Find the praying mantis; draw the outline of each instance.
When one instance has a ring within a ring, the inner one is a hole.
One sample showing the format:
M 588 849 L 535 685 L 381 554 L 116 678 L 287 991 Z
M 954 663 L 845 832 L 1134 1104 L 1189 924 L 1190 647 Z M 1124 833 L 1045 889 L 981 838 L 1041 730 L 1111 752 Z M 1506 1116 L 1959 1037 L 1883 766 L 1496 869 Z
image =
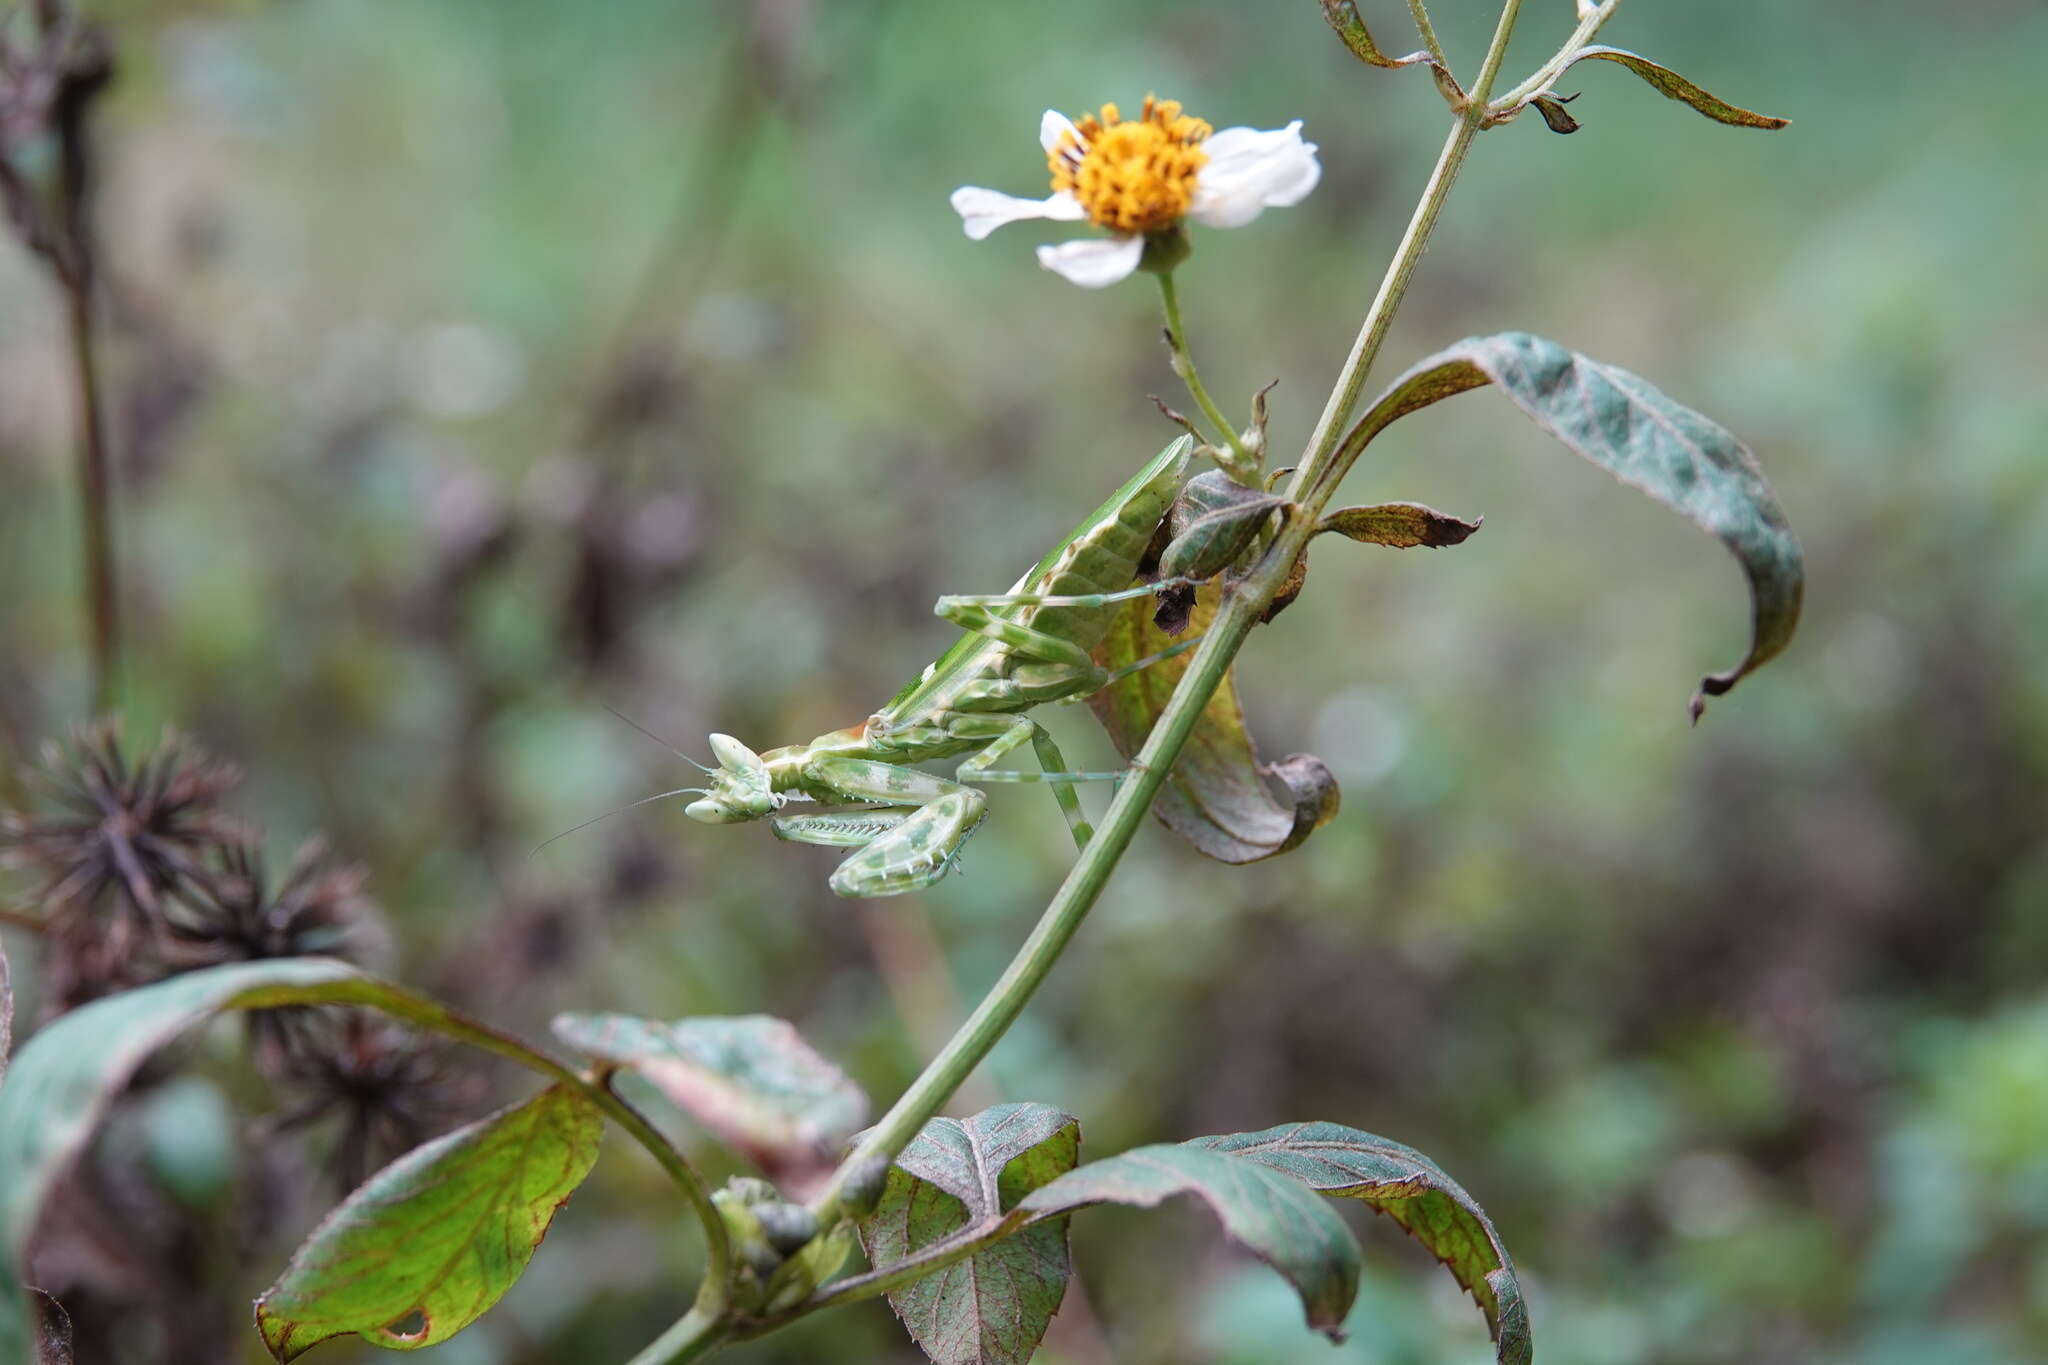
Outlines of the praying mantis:
M 1195 581 L 1185 577 L 1137 584 L 1139 565 L 1181 489 L 1194 442 L 1185 436 L 1171 443 L 1051 549 L 1005 595 L 941 596 L 933 610 L 966 633 L 864 723 L 760 754 L 727 734 L 709 736 L 718 765 L 685 813 L 702 823 L 729 824 L 768 818 L 779 838 L 855 850 L 830 876 L 831 890 L 845 897 L 883 897 L 923 889 L 944 877 L 985 815 L 987 796 L 976 784 L 1048 782 L 1078 848 L 1093 835 L 1073 783 L 1121 778 L 1122 772 L 1070 772 L 1050 734 L 1027 713 L 1039 705 L 1082 700 L 1123 677 L 1194 646 L 1194 638 L 1113 671 L 1098 665 L 1090 654 L 1109 631 L 1117 605 Z M 996 766 L 1028 742 L 1034 749 L 1041 773 Z M 950 780 L 913 765 L 964 756 Z M 829 809 L 791 812 L 790 804 L 820 802 Z

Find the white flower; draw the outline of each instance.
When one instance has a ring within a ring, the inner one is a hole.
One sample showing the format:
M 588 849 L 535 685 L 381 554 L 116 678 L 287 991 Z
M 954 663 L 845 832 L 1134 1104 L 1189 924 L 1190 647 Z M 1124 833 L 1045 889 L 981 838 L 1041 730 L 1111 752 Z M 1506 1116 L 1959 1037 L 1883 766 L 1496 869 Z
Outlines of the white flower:
M 1113 103 L 1077 123 L 1050 109 L 1042 117 L 1040 136 L 1052 173 L 1053 194 L 1042 200 L 1024 199 L 981 187 L 961 187 L 950 198 L 969 238 L 980 240 L 1004 224 L 1030 219 L 1096 223 L 1113 235 L 1038 247 L 1040 264 L 1085 287 L 1101 287 L 1120 281 L 1138 268 L 1149 236 L 1173 231 L 1185 218 L 1211 227 L 1241 227 L 1267 208 L 1290 206 L 1305 198 L 1321 177 L 1314 144 L 1302 140 L 1299 120 L 1275 131 L 1236 127 L 1212 133 L 1207 122 L 1182 115 L 1180 103 L 1147 97 L 1139 120 L 1123 121 Z

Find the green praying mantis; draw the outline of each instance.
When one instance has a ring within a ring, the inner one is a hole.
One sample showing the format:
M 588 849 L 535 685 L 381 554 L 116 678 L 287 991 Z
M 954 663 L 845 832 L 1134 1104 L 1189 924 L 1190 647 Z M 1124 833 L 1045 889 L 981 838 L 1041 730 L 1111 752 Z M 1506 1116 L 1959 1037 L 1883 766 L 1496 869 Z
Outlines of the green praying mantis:
M 685 813 L 702 823 L 729 824 L 768 818 L 779 838 L 855 850 L 830 876 L 831 890 L 845 897 L 882 897 L 923 889 L 944 877 L 985 815 L 987 796 L 976 783 L 1049 783 L 1078 848 L 1093 834 L 1073 783 L 1118 780 L 1123 772 L 1070 772 L 1050 734 L 1027 713 L 1042 704 L 1082 700 L 1119 679 L 1196 645 L 1196 637 L 1112 671 L 1097 664 L 1091 653 L 1107 634 L 1119 604 L 1197 581 L 1189 576 L 1137 584 L 1140 564 L 1180 493 L 1194 443 L 1186 436 L 1172 442 L 1050 550 L 1005 595 L 941 596 L 933 610 L 966 633 L 864 723 L 760 754 L 728 735 L 709 736 L 718 765 Z M 1005 769 L 997 765 L 1029 742 L 1043 771 Z M 949 780 L 913 765 L 965 756 Z M 791 805 L 811 802 L 821 809 L 792 811 Z

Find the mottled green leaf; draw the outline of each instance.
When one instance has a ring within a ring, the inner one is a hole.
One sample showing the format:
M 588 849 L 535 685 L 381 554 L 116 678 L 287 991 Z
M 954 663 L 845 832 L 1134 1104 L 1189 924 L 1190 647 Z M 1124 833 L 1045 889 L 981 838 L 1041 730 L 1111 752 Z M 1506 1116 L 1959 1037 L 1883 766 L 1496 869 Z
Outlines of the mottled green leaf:
M 1264 1163 L 1196 1146 L 1164 1144 L 1144 1147 L 1081 1167 L 1022 1198 L 1019 1208 L 1034 1213 L 1061 1213 L 1104 1203 L 1154 1207 L 1173 1195 L 1191 1195 L 1203 1200 L 1235 1240 L 1280 1272 L 1299 1293 L 1309 1325 L 1335 1340 L 1342 1340 L 1342 1324 L 1357 1293 L 1361 1250 L 1344 1222 L 1297 1180 Z
M 1049 1106 L 1028 1103 L 999 1105 L 964 1120 L 932 1119 L 898 1158 L 878 1206 L 859 1228 L 870 1263 L 885 1269 L 966 1228 L 1002 1217 L 1027 1195 L 1076 1167 L 1079 1148 L 1079 1121 Z M 890 1304 L 924 1353 L 937 1365 L 1024 1365 L 1032 1355 L 1064 1297 L 1069 1270 L 1067 1219 L 1057 1217 L 1038 1222 L 889 1295 Z
M 109 1106 L 148 1055 L 217 1012 L 299 1005 L 357 1005 L 379 1009 L 415 1024 L 479 1042 L 544 1070 L 554 1064 L 516 1042 L 463 1020 L 433 1002 L 365 976 L 347 964 L 322 958 L 299 958 L 220 966 L 186 973 L 146 987 L 97 1000 L 60 1017 L 24 1044 L 0 1087 L 0 1183 L 0 1363 L 25 1358 L 31 1330 L 19 1276 L 43 1203 L 53 1185 L 82 1151 Z
M 788 1022 L 768 1016 L 704 1017 L 666 1023 L 617 1014 L 564 1014 L 556 1019 L 553 1030 L 563 1042 L 593 1059 L 634 1070 L 717 1137 L 748 1156 L 776 1181 L 802 1185 L 833 1164 L 846 1138 L 866 1122 L 867 1097 L 839 1068 L 813 1050 Z
M 1747 577 L 1753 605 L 1750 649 L 1735 668 L 1706 677 L 1690 705 L 1696 721 L 1708 696 L 1721 694 L 1787 647 L 1798 621 L 1804 585 L 1803 553 L 1752 453 L 1726 429 L 1663 394 L 1636 375 L 1574 353 L 1549 340 L 1521 332 L 1466 339 L 1421 362 L 1395 382 L 1349 432 L 1336 471 L 1394 420 L 1448 397 L 1493 382 L 1526 415 L 1572 450 L 1716 536 L 1735 556 Z
M 1169 519 L 1171 539 L 1159 561 L 1158 572 L 1162 577 L 1208 579 L 1224 571 L 1249 547 L 1274 510 L 1287 505 L 1284 497 L 1242 485 L 1220 470 L 1207 472 L 1190 480 L 1173 505 Z
M 1246 726 L 1233 675 L 1228 673 L 1198 721 L 1152 807 L 1156 817 L 1204 854 L 1225 863 L 1247 864 L 1293 849 L 1337 812 L 1340 797 L 1333 774 L 1315 757 L 1299 753 L 1272 765 L 1261 764 Z M 1128 759 L 1141 748 L 1193 656 L 1190 652 L 1132 673 L 1090 697 L 1090 704 L 1119 751 Z M 1115 669 L 1166 649 L 1173 641 L 1153 620 L 1151 601 L 1140 599 L 1121 610 L 1093 656 L 1104 668 Z M 1221 588 L 1212 582 L 1200 588 L 1192 608 L 1191 625 L 1205 631 L 1219 604 Z M 1284 805 L 1269 788 L 1269 777 L 1288 793 Z
M 1442 1261 L 1485 1313 L 1501 1365 L 1527 1365 L 1533 1355 L 1528 1320 L 1511 1259 L 1489 1218 L 1467 1192 L 1423 1154 L 1405 1145 L 1337 1124 L 1316 1122 L 1286 1125 L 1258 1132 L 1199 1138 L 1187 1145 L 1255 1161 L 1326 1194 L 1357 1199 L 1392 1218 Z
M 257 1304 L 256 1317 L 264 1341 L 278 1361 L 291 1361 L 321 1341 L 350 1333 L 387 1348 L 415 1349 L 446 1340 L 480 1317 L 515 1284 L 563 1203 L 585 1178 L 596 1160 L 602 1131 L 602 1113 L 580 1092 L 557 1085 L 518 1105 L 420 1147 L 378 1173 L 324 1220 Z
M 1787 126 L 1790 120 L 1758 113 L 1727 103 L 1667 68 L 1629 51 L 1612 47 L 1594 45 L 1581 49 L 1570 64 L 1586 60 L 1612 61 L 1625 67 L 1668 98 L 1684 103 L 1711 119 L 1734 126 L 1773 130 Z
M 1483 525 L 1483 517 L 1468 522 L 1416 503 L 1394 502 L 1381 504 L 1340 508 L 1325 515 L 1317 525 L 1317 533 L 1335 532 L 1357 541 L 1396 548 L 1443 547 L 1461 544 Z

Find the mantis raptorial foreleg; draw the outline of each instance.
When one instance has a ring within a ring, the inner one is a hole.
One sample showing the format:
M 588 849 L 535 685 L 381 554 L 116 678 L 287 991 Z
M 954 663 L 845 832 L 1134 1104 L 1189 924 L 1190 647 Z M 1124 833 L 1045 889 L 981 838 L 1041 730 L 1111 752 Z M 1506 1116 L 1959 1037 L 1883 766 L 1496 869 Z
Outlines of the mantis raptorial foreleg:
M 984 814 L 987 795 L 970 783 L 1046 781 L 1079 845 L 1092 836 L 1074 784 L 1123 774 L 1070 772 L 1051 737 L 1023 716 L 1038 705 L 1081 700 L 1128 673 L 1179 653 L 1184 643 L 1127 667 L 1108 668 L 1091 657 L 1117 618 L 1118 603 L 1131 603 L 1134 611 L 1164 587 L 1193 585 L 1185 568 L 1156 583 L 1137 582 L 1148 551 L 1169 519 L 1194 447 L 1190 437 L 1170 443 L 1059 542 L 1007 594 L 942 597 L 935 610 L 964 632 L 911 682 L 860 724 L 759 754 L 728 734 L 710 737 L 718 762 L 685 814 L 704 823 L 723 825 L 768 819 L 782 837 L 854 850 L 833 874 L 832 885 L 843 896 L 883 896 L 928 885 L 944 874 Z M 996 766 L 1030 740 L 1045 773 L 1026 773 Z M 920 771 L 915 765 L 965 756 L 953 782 Z M 823 802 L 788 810 L 790 802 Z
M 900 825 L 915 812 L 910 808 L 876 808 L 863 810 L 829 811 L 776 817 L 772 824 L 773 833 L 786 840 L 820 846 L 853 848 L 863 847 Z
M 833 891 L 845 896 L 880 896 L 920 889 L 942 878 L 985 813 L 986 797 L 981 791 L 907 766 L 827 754 L 812 759 L 807 771 L 817 786 L 848 802 L 874 804 L 878 809 L 777 816 L 773 822 L 775 833 L 784 838 L 833 846 L 857 845 L 857 851 L 838 866 L 830 880 Z

